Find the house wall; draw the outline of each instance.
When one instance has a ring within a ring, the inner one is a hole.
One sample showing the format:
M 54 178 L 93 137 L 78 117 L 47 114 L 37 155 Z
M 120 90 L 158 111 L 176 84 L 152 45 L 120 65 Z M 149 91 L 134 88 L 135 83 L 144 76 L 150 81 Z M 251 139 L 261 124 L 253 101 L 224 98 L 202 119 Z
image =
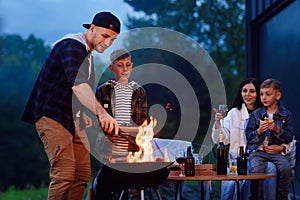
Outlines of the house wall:
M 294 129 L 297 139 L 300 140 L 300 105 L 300 82 L 298 84 L 300 71 L 300 0 L 260 0 L 256 1 L 252 0 L 246 0 L 247 18 L 246 16 L 247 39 L 246 43 L 247 55 L 247 76 L 256 77 L 262 81 L 268 78 L 275 78 L 281 81 L 282 85 L 282 102 L 293 114 Z M 295 180 L 296 188 L 300 188 L 299 182 Z M 296 189 L 296 193 L 300 200 L 300 191 Z M 298 176 L 300 176 L 300 165 L 297 169 Z

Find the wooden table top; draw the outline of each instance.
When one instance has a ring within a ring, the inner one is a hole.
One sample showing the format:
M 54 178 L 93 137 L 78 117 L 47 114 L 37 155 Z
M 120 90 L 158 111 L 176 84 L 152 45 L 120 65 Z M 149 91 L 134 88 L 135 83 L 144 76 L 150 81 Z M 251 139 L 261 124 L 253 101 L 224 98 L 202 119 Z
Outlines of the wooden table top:
M 275 176 L 275 174 L 256 173 L 255 174 L 239 175 L 210 175 L 192 176 L 187 176 L 189 177 L 183 176 L 173 175 L 169 175 L 167 179 L 170 180 L 177 180 L 181 181 L 192 180 L 206 181 L 211 180 L 219 181 L 226 180 L 253 180 L 270 178 L 274 178 Z

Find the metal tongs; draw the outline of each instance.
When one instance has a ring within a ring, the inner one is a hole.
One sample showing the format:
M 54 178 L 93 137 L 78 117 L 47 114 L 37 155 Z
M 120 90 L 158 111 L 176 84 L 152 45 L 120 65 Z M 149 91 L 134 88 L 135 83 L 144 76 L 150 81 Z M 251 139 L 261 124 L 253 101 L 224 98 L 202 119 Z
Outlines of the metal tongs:
M 131 143 L 136 145 L 135 139 L 133 138 L 136 138 L 127 133 L 132 132 L 136 132 L 137 134 L 138 130 L 138 127 L 119 127 L 119 131 L 118 135 L 121 137 L 125 138 L 127 140 Z
M 131 147 L 132 151 L 139 151 L 139 148 L 135 141 L 135 137 L 129 134 L 130 132 L 133 133 L 138 133 L 139 129 L 139 127 L 120 126 L 119 126 L 119 131 L 118 136 L 119 136 L 126 139 L 129 143 L 130 147 Z M 103 131 L 101 127 L 101 124 L 99 120 L 97 118 L 97 122 L 94 123 L 94 127 L 98 130 L 101 131 L 99 130 Z M 104 132 L 104 134 L 108 134 L 106 133 Z

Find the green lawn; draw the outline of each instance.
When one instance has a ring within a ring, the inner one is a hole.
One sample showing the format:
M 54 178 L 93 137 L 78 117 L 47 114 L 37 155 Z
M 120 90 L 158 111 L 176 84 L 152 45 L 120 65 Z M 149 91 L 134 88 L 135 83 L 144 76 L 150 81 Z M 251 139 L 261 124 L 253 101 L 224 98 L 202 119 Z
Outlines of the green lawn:
M 4 193 L 0 193 L 0 200 L 43 200 L 47 199 L 48 189 L 47 187 L 35 188 L 31 186 L 30 186 L 23 190 L 17 190 L 13 187 L 11 187 L 6 191 Z

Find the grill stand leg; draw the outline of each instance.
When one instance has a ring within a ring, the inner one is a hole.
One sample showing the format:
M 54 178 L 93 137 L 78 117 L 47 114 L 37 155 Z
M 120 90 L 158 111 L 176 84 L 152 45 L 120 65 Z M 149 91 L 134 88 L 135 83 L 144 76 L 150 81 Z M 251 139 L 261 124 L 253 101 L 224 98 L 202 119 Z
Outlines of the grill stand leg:
M 144 193 L 144 187 L 141 187 L 140 190 L 140 200 L 145 200 Z
M 123 189 L 120 195 L 119 200 L 121 200 L 124 194 L 124 189 Z
M 162 198 L 159 192 L 158 187 L 155 187 L 154 189 L 156 193 L 158 199 L 161 200 L 162 200 Z
M 140 190 L 139 192 L 140 198 L 138 199 L 142 200 L 145 200 L 145 189 L 146 188 L 142 187 L 138 189 Z M 162 198 L 159 192 L 158 187 L 154 187 L 155 192 L 157 196 L 158 200 L 162 200 Z M 120 195 L 119 200 L 122 200 L 122 198 L 124 194 L 124 190 L 123 189 Z

